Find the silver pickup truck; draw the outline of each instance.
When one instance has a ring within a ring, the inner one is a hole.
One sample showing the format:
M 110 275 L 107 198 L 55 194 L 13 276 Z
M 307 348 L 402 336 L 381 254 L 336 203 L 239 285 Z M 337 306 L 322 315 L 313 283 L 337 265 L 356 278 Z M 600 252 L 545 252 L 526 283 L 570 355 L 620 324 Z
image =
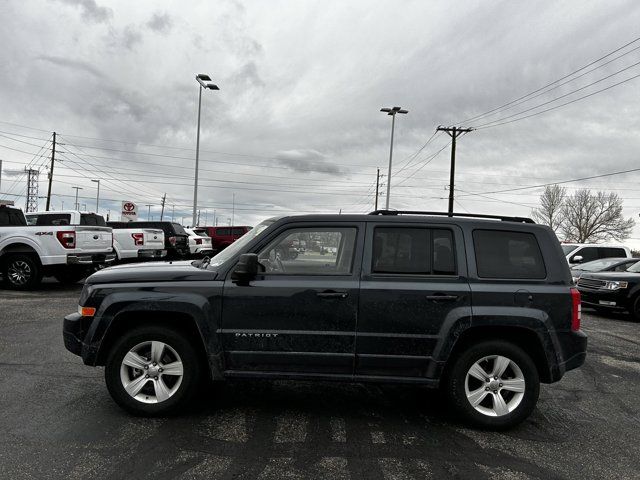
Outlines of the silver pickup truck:
M 64 218 L 56 222 L 39 222 L 37 218 L 30 218 L 30 225 L 21 210 L 7 205 L 0 205 L 0 273 L 5 287 L 15 289 L 28 289 L 36 287 L 44 276 L 52 276 L 64 283 L 75 283 L 97 268 L 114 261 L 112 229 L 98 224 L 100 220 L 93 218 L 87 218 L 83 225 L 71 225 Z M 40 223 L 50 223 L 45 226 Z

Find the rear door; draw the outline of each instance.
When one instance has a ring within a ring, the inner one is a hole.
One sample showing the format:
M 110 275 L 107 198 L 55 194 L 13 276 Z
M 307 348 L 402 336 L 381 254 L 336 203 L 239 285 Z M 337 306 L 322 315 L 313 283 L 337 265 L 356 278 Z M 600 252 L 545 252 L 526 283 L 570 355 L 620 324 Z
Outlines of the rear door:
M 71 230 L 75 229 L 76 233 L 76 251 L 84 253 L 106 253 L 111 252 L 113 240 L 112 235 L 112 230 L 110 227 L 88 226 L 74 226 L 69 228 Z
M 415 377 L 431 376 L 432 356 L 446 323 L 461 318 L 470 318 L 470 288 L 467 281 L 462 231 L 457 227 L 449 225 L 431 225 L 420 223 L 386 223 L 370 222 L 367 227 L 360 295 L 360 301 L 356 345 L 356 374 L 364 376 Z
M 164 233 L 161 229 L 157 229 L 143 228 L 144 242 L 144 249 L 164 249 Z

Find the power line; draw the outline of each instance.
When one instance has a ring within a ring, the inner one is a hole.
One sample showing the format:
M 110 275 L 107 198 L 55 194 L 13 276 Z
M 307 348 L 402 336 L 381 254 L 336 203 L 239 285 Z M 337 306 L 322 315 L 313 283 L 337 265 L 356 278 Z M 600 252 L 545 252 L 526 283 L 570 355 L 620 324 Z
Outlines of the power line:
M 480 118 L 502 109 L 531 96 L 572 76 L 581 71 L 586 69 L 591 66 L 610 56 L 639 41 L 640 41 L 640 37 L 638 37 L 618 48 L 566 75 L 531 92 L 515 99 L 500 106 L 483 113 L 456 123 L 457 124 L 472 122 Z

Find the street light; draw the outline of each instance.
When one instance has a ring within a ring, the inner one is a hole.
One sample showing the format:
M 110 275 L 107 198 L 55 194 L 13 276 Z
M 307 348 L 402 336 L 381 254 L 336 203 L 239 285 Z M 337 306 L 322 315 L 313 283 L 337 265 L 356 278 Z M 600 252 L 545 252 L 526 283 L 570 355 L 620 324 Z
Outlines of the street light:
M 197 132 L 196 158 L 195 167 L 194 195 L 193 208 L 193 217 L 192 224 L 196 226 L 197 218 L 197 200 L 198 182 L 199 160 L 199 149 L 200 129 L 201 109 L 202 89 L 219 90 L 219 87 L 211 82 L 210 76 L 206 74 L 199 74 L 195 76 L 195 78 L 199 84 L 199 100 L 198 109 Z
M 386 204 L 386 210 L 390 209 L 389 208 L 390 192 L 391 180 L 392 164 L 393 146 L 395 119 L 396 114 L 407 114 L 409 111 L 396 106 L 392 108 L 383 108 L 379 111 L 386 113 L 392 117 L 392 124 L 391 135 L 390 148 L 389 163 L 387 181 Z
M 100 213 L 99 212 L 99 202 L 100 184 L 100 180 L 98 179 L 92 179 L 91 181 L 95 183 L 97 183 L 97 187 L 96 204 L 96 214 Z
M 71 187 L 76 190 L 75 199 L 75 209 L 76 211 L 79 210 L 78 197 L 78 192 L 83 189 L 82 187 L 78 187 L 74 186 L 75 187 Z

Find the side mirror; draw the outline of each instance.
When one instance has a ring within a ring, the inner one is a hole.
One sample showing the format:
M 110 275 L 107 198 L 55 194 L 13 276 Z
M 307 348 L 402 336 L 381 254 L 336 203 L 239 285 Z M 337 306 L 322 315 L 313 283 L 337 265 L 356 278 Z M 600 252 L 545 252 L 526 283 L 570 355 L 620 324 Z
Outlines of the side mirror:
M 583 257 L 579 255 L 577 255 L 572 258 L 572 263 L 582 263 L 583 259 Z
M 248 285 L 251 280 L 255 279 L 259 271 L 259 266 L 258 255 L 253 253 L 241 254 L 238 262 L 231 274 L 231 280 L 236 284 L 245 286 Z

